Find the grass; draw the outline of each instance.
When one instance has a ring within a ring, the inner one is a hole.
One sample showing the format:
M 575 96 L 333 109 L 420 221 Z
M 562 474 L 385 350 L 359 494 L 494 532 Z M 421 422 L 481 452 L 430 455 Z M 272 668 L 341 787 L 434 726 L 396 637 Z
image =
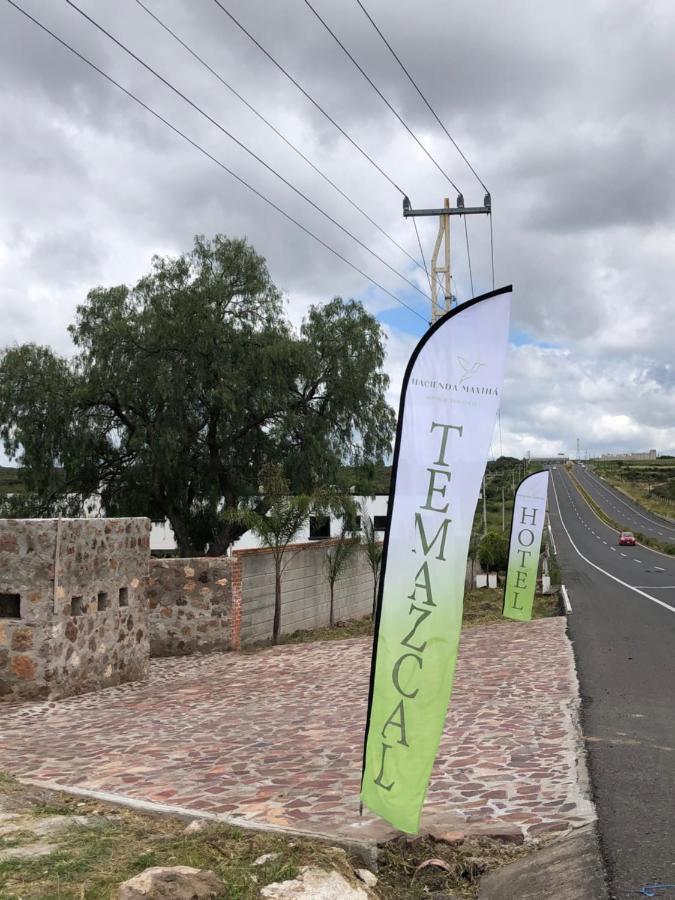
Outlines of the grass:
M 55 850 L 50 856 L 0 861 L 0 898 L 7 900 L 112 900 L 117 897 L 118 884 L 152 866 L 186 865 L 214 871 L 226 886 L 220 897 L 229 900 L 254 900 L 263 885 L 294 878 L 302 866 L 309 865 L 340 871 L 352 883 L 355 879 L 354 870 L 364 864 L 339 848 L 315 841 L 276 834 L 256 833 L 210 823 L 198 833 L 185 834 L 185 821 L 147 815 L 92 801 L 55 793 L 49 800 L 44 790 L 36 790 L 0 774 L 0 809 L 9 794 L 14 805 L 21 799 L 21 812 L 37 817 L 47 808 L 96 817 L 91 826 L 75 826 L 51 837 Z M 457 898 L 476 898 L 481 874 L 507 864 L 530 849 L 482 837 L 450 845 L 429 838 L 411 839 L 402 837 L 381 847 L 376 894 L 382 900 L 419 900 L 439 891 Z M 253 862 L 265 853 L 276 853 L 277 857 L 258 867 Z M 418 868 L 427 859 L 441 859 L 444 865 Z
M 315 842 L 269 834 L 250 832 L 214 824 L 195 834 L 185 835 L 186 822 L 176 819 L 154 817 L 63 795 L 50 804 L 37 803 L 26 811 L 38 818 L 56 809 L 82 815 L 99 815 L 97 827 L 75 826 L 50 838 L 54 845 L 54 853 L 44 857 L 0 861 L 0 896 L 5 900 L 72 900 L 105 900 L 117 897 L 118 884 L 151 866 L 162 865 L 185 865 L 213 870 L 223 880 L 227 890 L 221 896 L 230 900 L 248 900 L 259 896 L 259 886 L 276 881 L 295 877 L 302 865 L 317 865 L 349 874 L 350 868 L 346 855 L 338 849 Z M 261 866 L 253 866 L 253 862 L 264 853 L 279 853 L 278 857 Z M 21 832 L 21 843 L 30 842 L 25 834 Z
M 505 621 L 502 616 L 503 594 L 499 589 L 484 588 L 471 590 L 466 593 L 464 601 L 464 607 L 463 628 L 470 628 L 480 625 L 485 625 Z M 559 596 L 555 595 L 535 595 L 533 610 L 533 618 L 547 618 L 561 615 Z

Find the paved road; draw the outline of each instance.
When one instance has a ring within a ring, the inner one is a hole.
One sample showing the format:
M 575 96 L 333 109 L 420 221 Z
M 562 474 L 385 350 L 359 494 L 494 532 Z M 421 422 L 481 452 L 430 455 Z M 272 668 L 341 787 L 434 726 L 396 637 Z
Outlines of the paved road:
M 662 541 L 675 542 L 675 525 L 657 514 L 651 512 L 626 496 L 585 467 L 576 464 L 574 468 L 574 474 L 584 488 L 600 507 L 614 520 L 628 530 L 638 531 Z
M 573 609 L 568 626 L 575 650 L 582 696 L 583 725 L 588 749 L 590 771 L 598 813 L 600 835 L 613 898 L 625 898 L 653 882 L 675 885 L 675 561 L 640 546 L 632 548 L 617 547 L 617 534 L 597 518 L 563 469 L 557 467 L 552 473 L 550 516 L 561 566 Z M 656 896 L 675 897 L 674 890 Z

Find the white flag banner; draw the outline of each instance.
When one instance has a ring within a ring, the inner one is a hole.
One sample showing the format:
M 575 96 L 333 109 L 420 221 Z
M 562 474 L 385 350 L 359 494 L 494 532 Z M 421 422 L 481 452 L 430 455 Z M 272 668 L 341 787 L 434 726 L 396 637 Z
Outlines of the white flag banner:
M 514 500 L 506 583 L 504 590 L 503 616 L 527 622 L 531 619 L 536 583 L 547 497 L 549 472 L 545 470 L 531 474 L 522 480 L 517 489 Z
M 461 627 L 467 555 L 473 520 L 501 397 L 507 346 L 511 299 L 510 285 L 462 304 L 436 322 L 419 342 L 408 364 L 402 388 L 375 634 L 361 796 L 366 806 L 405 832 L 417 832 L 421 809 L 444 724 L 453 681 Z

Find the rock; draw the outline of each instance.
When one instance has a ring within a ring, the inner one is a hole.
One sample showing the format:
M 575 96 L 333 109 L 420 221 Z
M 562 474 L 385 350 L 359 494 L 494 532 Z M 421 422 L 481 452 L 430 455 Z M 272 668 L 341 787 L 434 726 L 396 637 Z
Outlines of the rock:
M 253 863 L 254 866 L 260 866 L 265 864 L 276 859 L 281 855 L 277 852 L 269 852 L 258 857 Z
M 261 897 L 271 900 L 368 900 L 372 895 L 367 889 L 352 885 L 339 873 L 335 871 L 328 871 L 312 867 L 305 867 L 297 879 L 270 884 L 261 890 Z
M 377 883 L 378 879 L 376 875 L 368 869 L 362 868 L 355 870 L 357 877 L 368 887 L 374 887 Z
M 518 827 L 509 827 L 508 825 L 490 824 L 474 826 L 471 832 L 471 837 L 486 837 L 491 839 L 508 843 L 519 844 L 523 844 L 525 839 L 522 829 Z
M 120 885 L 118 893 L 118 900 L 211 900 L 224 894 L 225 887 L 222 881 L 210 870 L 202 870 L 185 866 L 176 866 L 172 867 L 152 867 Z
M 452 831 L 432 832 L 430 833 L 434 840 L 447 844 L 451 846 L 461 844 L 464 840 L 466 836 L 464 831 L 456 830 L 450 830 Z
M 195 819 L 188 824 L 184 830 L 185 835 L 189 835 L 199 833 L 203 831 L 207 828 L 209 823 L 203 819 Z

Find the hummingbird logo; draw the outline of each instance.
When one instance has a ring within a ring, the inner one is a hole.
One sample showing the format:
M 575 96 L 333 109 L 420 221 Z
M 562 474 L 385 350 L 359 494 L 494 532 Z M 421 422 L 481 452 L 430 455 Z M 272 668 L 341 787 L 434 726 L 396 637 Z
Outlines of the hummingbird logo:
M 466 359 L 460 356 L 456 357 L 464 373 L 457 383 L 461 384 L 475 375 L 482 366 L 486 365 L 479 361 L 472 363 Z

